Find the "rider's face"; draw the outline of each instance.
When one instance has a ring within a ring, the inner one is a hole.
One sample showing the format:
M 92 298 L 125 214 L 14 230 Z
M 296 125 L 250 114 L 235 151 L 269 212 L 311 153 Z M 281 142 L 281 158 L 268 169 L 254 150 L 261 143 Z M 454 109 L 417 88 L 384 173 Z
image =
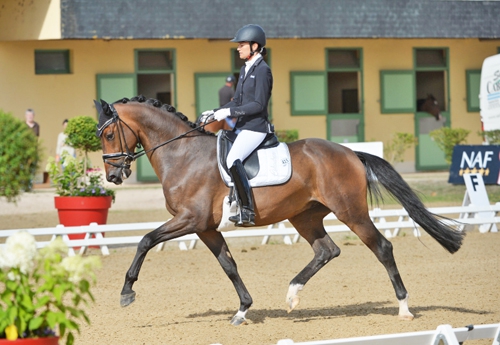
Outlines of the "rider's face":
M 239 57 L 244 60 L 248 59 L 250 55 L 250 43 L 248 42 L 240 42 L 238 45 L 237 50 L 239 53 Z
M 252 56 L 249 54 L 251 53 L 250 44 L 249 42 L 240 42 L 238 45 L 237 50 L 239 53 L 240 60 L 241 59 L 246 60 L 251 58 Z M 257 43 L 253 43 L 253 49 L 254 51 L 258 49 L 258 45 Z

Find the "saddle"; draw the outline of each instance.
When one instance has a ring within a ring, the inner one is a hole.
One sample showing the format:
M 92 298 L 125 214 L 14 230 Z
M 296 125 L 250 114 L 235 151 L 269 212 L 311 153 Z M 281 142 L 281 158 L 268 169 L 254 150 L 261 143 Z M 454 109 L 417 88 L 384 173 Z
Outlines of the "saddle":
M 248 179 L 250 180 L 254 178 L 258 173 L 260 168 L 258 156 L 257 152 L 259 149 L 270 148 L 275 147 L 279 145 L 279 141 L 275 133 L 269 133 L 261 144 L 242 162 Z M 218 148 L 220 148 L 219 162 L 222 166 L 227 174 L 229 174 L 229 170 L 226 163 L 227 156 L 238 134 L 232 131 L 222 130 L 219 136 L 218 141 Z
M 291 175 L 291 162 L 288 147 L 285 143 L 280 143 L 275 133 L 269 133 L 261 144 L 242 162 L 248 179 L 252 187 L 280 184 L 288 181 Z M 226 163 L 227 155 L 231 148 L 237 135 L 234 131 L 221 130 L 218 134 L 217 143 L 217 154 L 219 170 L 224 181 L 227 186 L 232 186 L 229 170 Z

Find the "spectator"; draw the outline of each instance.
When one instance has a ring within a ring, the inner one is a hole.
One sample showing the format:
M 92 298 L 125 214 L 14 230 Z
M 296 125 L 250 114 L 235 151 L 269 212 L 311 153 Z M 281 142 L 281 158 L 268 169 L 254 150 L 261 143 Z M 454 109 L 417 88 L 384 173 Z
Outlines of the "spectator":
M 76 156 L 74 148 L 70 146 L 66 143 L 67 135 L 63 132 L 66 128 L 69 119 L 65 119 L 62 123 L 63 128 L 62 132 L 58 134 L 56 150 L 56 160 L 57 164 L 60 161 L 62 154 L 65 150 L 68 154 L 74 157 Z
M 40 127 L 38 123 L 34 121 L 35 113 L 33 109 L 27 109 L 25 113 L 25 122 L 33 131 L 36 136 L 39 137 L 40 131 Z

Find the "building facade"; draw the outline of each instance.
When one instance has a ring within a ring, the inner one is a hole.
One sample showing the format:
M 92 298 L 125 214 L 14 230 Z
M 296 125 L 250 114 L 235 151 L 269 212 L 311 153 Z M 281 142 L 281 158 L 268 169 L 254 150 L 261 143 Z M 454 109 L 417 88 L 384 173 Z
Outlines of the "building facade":
M 237 75 L 242 64 L 230 39 L 241 26 L 252 22 L 262 25 L 268 37 L 268 62 L 273 72 L 274 86 L 270 107 L 273 123 L 278 130 L 298 129 L 300 138 L 317 137 L 337 142 L 390 141 L 395 132 L 413 133 L 420 143 L 406 152 L 403 163 L 396 165 L 399 171 L 439 170 L 447 167 L 442 153 L 430 138 L 429 132 L 442 126 L 470 129 L 469 144 L 482 143 L 478 95 L 481 64 L 486 57 L 500 53 L 500 27 L 495 23 L 500 14 L 500 4 L 494 1 L 293 1 L 254 1 L 250 4 L 230 1 L 159 0 L 140 1 L 41 0 L 16 2 L 1 0 L 0 5 L 0 109 L 23 119 L 25 108 L 33 108 L 41 128 L 41 139 L 47 156 L 55 155 L 56 141 L 63 119 L 81 115 L 97 116 L 92 101 L 101 98 L 109 102 L 141 94 L 173 105 L 193 121 L 204 110 L 217 107 L 217 93 L 228 73 Z M 426 98 L 429 93 L 437 99 L 444 120 L 439 121 L 416 107 L 418 99 Z M 153 178 L 146 162 L 139 162 L 137 179 L 144 182 Z M 102 164 L 96 153 L 92 158 L 96 165 Z

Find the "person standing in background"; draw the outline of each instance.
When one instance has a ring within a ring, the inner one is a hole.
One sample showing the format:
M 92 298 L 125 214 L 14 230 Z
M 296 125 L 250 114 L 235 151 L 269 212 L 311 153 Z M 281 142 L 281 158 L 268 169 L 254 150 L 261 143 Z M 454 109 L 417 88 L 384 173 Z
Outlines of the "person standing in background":
M 36 136 L 39 137 L 40 133 L 40 127 L 38 123 L 34 121 L 35 114 L 34 110 L 29 108 L 29 109 L 26 110 L 25 115 L 25 122 L 33 131 Z
M 62 132 L 58 134 L 56 150 L 56 162 L 59 163 L 61 159 L 62 153 L 66 151 L 70 155 L 74 157 L 76 156 L 74 147 L 69 146 L 66 142 L 67 136 L 64 132 L 68 123 L 68 119 L 65 119 L 62 123 L 63 128 Z
M 233 86 L 235 82 L 235 77 L 232 75 L 230 75 L 226 77 L 226 81 L 224 86 L 223 87 L 219 89 L 219 107 L 221 107 L 227 104 L 232 100 L 234 96 L 234 91 L 235 93 Z M 225 119 L 225 120 L 232 130 L 235 127 L 236 119 L 237 118 L 229 117 Z

